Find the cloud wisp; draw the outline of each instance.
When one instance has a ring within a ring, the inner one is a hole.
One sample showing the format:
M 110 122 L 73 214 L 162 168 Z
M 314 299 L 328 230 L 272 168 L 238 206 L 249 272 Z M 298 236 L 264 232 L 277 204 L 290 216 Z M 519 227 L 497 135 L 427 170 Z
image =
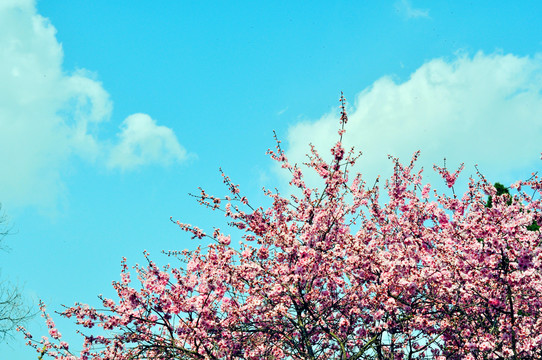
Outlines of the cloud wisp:
M 479 164 L 482 172 L 492 181 L 512 181 L 513 173 L 540 168 L 542 128 L 542 57 L 520 57 L 513 55 L 479 53 L 472 57 L 462 55 L 453 60 L 435 59 L 424 64 L 412 74 L 408 80 L 400 83 L 388 76 L 381 78 L 360 93 L 354 100 L 354 106 L 350 107 L 345 144 L 349 147 L 353 145 L 364 154 L 360 160 L 358 168 L 372 180 L 378 175 L 387 175 L 384 169 L 391 173 L 391 164 L 387 158 L 387 154 L 400 157 L 403 162 L 408 162 L 415 151 L 422 150 L 419 165 L 426 169 L 425 175 L 432 172 L 432 164 L 441 165 L 445 157 L 450 168 L 454 168 L 464 161 L 466 166 L 466 175 L 474 174 L 474 164 Z M 299 123 L 289 129 L 288 138 L 288 156 L 301 164 L 308 149 L 307 142 L 311 141 L 322 153 L 337 141 L 338 111 L 334 110 L 316 121 Z
M 168 165 L 176 161 L 181 161 L 187 158 L 186 150 L 179 144 L 175 135 L 171 129 L 164 126 L 158 126 L 154 120 L 146 114 L 139 113 L 131 115 L 124 120 L 121 126 L 121 131 L 118 135 L 120 141 L 112 148 L 108 164 L 109 168 L 119 168 L 123 170 L 129 170 L 140 166 L 154 163 L 164 165 Z
M 63 49 L 56 37 L 56 30 L 48 20 L 37 13 L 34 2 L 29 0 L 2 1 L 0 8 L 0 119 L 0 171 L 0 201 L 15 206 L 35 205 L 53 208 L 64 191 L 63 174 L 74 155 L 107 167 L 129 170 L 145 165 L 156 163 L 163 165 L 186 160 L 186 152 L 178 142 L 173 130 L 157 124 L 146 114 L 135 114 L 125 118 L 118 136 L 118 143 L 112 145 L 108 139 L 100 139 L 90 129 L 94 129 L 111 118 L 112 102 L 102 84 L 89 71 L 79 70 L 70 73 L 63 69 Z
M 430 18 L 429 11 L 428 9 L 419 9 L 413 7 L 409 0 L 400 0 L 395 3 L 396 10 L 408 19 L 423 18 Z

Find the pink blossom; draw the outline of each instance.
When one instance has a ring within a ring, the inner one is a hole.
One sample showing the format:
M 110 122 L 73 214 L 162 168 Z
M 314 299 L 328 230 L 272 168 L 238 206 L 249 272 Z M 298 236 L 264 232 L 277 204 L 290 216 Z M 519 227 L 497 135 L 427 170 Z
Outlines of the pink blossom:
M 78 354 L 63 340 L 44 305 L 40 304 L 50 337 L 37 341 L 23 328 L 18 329 L 39 354 L 61 360 L 115 359 L 124 360 L 137 358 L 160 359 L 363 359 L 374 358 L 378 350 L 385 359 L 532 359 L 539 358 L 542 344 L 542 300 L 542 252 L 540 248 L 540 230 L 527 229 L 534 219 L 542 218 L 542 181 L 536 174 L 530 179 L 516 184 L 513 204 L 496 199 L 491 207 L 486 205 L 488 195 L 495 196 L 496 189 L 479 174 L 479 180 L 471 179 L 464 196 L 434 192 L 435 201 L 428 201 L 431 185 L 423 183 L 422 172 L 414 170 L 418 152 L 407 165 L 390 156 L 395 172 L 384 184 L 366 185 L 360 174 L 349 178 L 349 170 L 356 160 L 353 151 L 345 152 L 339 140 L 331 150 L 332 160 L 326 163 L 312 146 L 307 166 L 321 177 L 324 188 L 309 188 L 303 181 L 302 169 L 289 163 L 277 140 L 276 150 L 269 155 L 291 173 L 294 195 L 284 196 L 267 190 L 270 206 L 266 208 L 253 208 L 237 186 L 223 173 L 223 179 L 230 196 L 214 197 L 201 189 L 196 201 L 212 210 L 222 210 L 235 230 L 228 236 L 216 227 L 209 235 L 196 226 L 180 222 L 174 222 L 201 245 L 195 249 L 176 252 L 183 262 L 159 267 L 145 251 L 146 265 L 129 268 L 124 258 L 121 263 L 121 281 L 112 283 L 119 300 L 101 298 L 101 309 L 79 304 L 69 307 L 60 315 L 84 327 L 82 349 Z M 453 188 L 462 168 L 454 172 L 435 166 L 449 188 Z M 339 138 L 348 120 L 342 96 Z M 231 246 L 231 236 L 239 236 L 241 247 Z M 139 279 L 132 282 L 130 271 Z M 387 201 L 380 199 L 383 191 Z

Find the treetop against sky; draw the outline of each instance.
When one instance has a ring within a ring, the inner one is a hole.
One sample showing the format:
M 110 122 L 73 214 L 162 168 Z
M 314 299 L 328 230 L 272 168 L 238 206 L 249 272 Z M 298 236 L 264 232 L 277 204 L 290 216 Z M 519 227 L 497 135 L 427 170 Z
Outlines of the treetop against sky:
M 4 0 L 0 2 L 0 164 L 0 201 L 14 231 L 4 241 L 12 250 L 2 255 L 2 278 L 21 284 L 30 303 L 43 299 L 51 312 L 78 301 L 97 302 L 96 295 L 114 296 L 108 284 L 118 276 L 118 261 L 125 256 L 130 264 L 146 261 L 141 251 L 148 250 L 158 264 L 169 260 L 159 256 L 162 250 L 194 249 L 197 245 L 170 223 L 170 217 L 208 229 L 224 219 L 210 216 L 186 195 L 200 187 L 217 194 L 222 192 L 219 168 L 241 186 L 248 198 L 265 203 L 262 186 L 287 191 L 288 175 L 265 156 L 275 130 L 291 163 L 303 163 L 311 142 L 321 151 L 333 147 L 339 113 L 336 100 L 342 90 L 348 98 L 349 128 L 342 141 L 346 150 L 355 145 L 363 153 L 356 168 L 368 183 L 391 175 L 393 168 L 387 154 L 409 161 L 414 151 L 421 150 L 418 164 L 428 182 L 443 184 L 432 168 L 446 161 L 450 170 L 466 164 L 455 190 L 466 190 L 468 175 L 476 175 L 475 164 L 491 183 L 498 181 L 507 186 L 540 169 L 542 61 L 537 4 L 456 1 L 450 4 L 423 1 L 343 2 L 314 1 L 310 3 L 243 2 L 232 4 L 213 1 L 149 3 L 126 6 L 118 2 Z M 28 358 L 29 351 L 18 342 L 0 345 L 0 352 L 14 360 Z M 48 331 L 39 320 L 29 326 L 33 333 Z M 80 341 L 67 330 L 63 331 L 71 344 Z M 74 329 L 72 322 L 59 322 L 63 329 Z M 317 182 L 308 175 L 307 183 Z
M 255 206 L 227 176 L 223 175 L 229 195 L 217 197 L 202 190 L 197 196 L 200 205 L 225 214 L 231 228 L 238 229 L 239 246 L 232 244 L 230 233 L 216 227 L 209 233 L 197 226 L 176 221 L 177 225 L 201 245 L 194 251 L 170 252 L 171 259 L 177 261 L 160 269 L 145 251 L 147 266 L 137 266 L 130 272 L 126 259 L 122 260 L 121 281 L 112 283 L 118 296 L 110 298 L 99 295 L 102 305 L 95 308 L 79 302 L 59 314 L 78 323 L 84 341 L 82 349 L 76 350 L 63 338 L 52 317 L 40 303 L 49 334 L 38 340 L 22 326 L 19 330 L 38 354 L 59 360 L 114 359 L 395 359 L 533 359 L 542 357 L 541 289 L 542 285 L 542 180 L 536 175 L 512 185 L 514 196 L 501 184 L 491 185 L 481 173 L 469 180 L 468 190 L 462 195 L 455 194 L 454 186 L 464 166 L 455 171 L 434 166 L 453 195 L 441 194 L 423 181 L 422 170 L 416 170 L 417 151 L 407 166 L 391 156 L 394 174 L 382 184 L 367 185 L 361 174 L 350 174 L 359 155 L 355 150 L 345 151 L 342 140 L 348 120 L 344 99 L 341 95 L 340 128 L 328 162 L 314 146 L 308 156 L 307 169 L 316 173 L 322 184 L 321 189 L 307 187 L 303 169 L 289 162 L 279 140 L 269 155 L 290 173 L 290 186 L 298 190 L 296 194 L 284 197 L 276 191 L 265 191 L 272 205 L 268 208 Z

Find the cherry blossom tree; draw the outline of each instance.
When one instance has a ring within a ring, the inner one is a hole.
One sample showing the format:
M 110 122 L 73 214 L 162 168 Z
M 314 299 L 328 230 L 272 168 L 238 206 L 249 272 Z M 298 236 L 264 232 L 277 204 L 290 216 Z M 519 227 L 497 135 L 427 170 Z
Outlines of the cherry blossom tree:
M 217 228 L 208 233 L 196 226 L 174 221 L 183 230 L 203 244 L 195 250 L 169 253 L 186 265 L 160 267 L 145 253 L 148 264 L 130 271 L 125 258 L 122 263 L 121 281 L 113 283 L 119 299 L 100 298 L 104 307 L 98 309 L 82 304 L 67 307 L 60 316 L 74 319 L 82 328 L 83 348 L 75 353 L 63 339 L 49 314 L 42 308 L 49 330 L 49 336 L 36 341 L 24 328 L 20 329 L 42 358 L 48 356 L 57 359 L 459 359 L 530 359 L 542 357 L 542 276 L 541 232 L 530 225 L 542 223 L 542 180 L 536 176 L 512 185 L 518 195 L 502 194 L 481 175 L 471 180 L 463 196 L 441 194 L 422 182 L 422 170 L 415 169 L 418 152 L 407 165 L 392 157 L 393 175 L 381 185 L 379 180 L 369 187 L 360 174 L 350 176 L 350 170 L 360 155 L 343 147 L 342 140 L 348 118 L 342 96 L 338 141 L 331 149 L 331 161 L 326 161 L 313 146 L 306 165 L 318 174 L 324 185 L 319 189 L 307 187 L 301 167 L 289 162 L 278 141 L 270 156 L 291 173 L 292 195 L 285 197 L 276 192 L 266 191 L 273 204 L 267 208 L 254 206 L 225 174 L 223 179 L 231 194 L 218 198 L 203 191 L 197 195 L 199 203 L 215 211 L 222 211 L 234 229 L 242 234 L 239 246 L 231 244 L 231 236 Z M 462 167 L 455 171 L 434 167 L 452 191 Z

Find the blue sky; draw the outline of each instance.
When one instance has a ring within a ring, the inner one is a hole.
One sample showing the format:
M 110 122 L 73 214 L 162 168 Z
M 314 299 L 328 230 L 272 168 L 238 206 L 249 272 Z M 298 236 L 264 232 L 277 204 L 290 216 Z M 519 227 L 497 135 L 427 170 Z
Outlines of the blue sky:
M 272 131 L 276 130 L 290 158 L 301 163 L 311 141 L 327 153 L 326 147 L 335 141 L 340 91 L 347 97 L 350 120 L 345 142 L 365 152 L 360 167 L 369 178 L 389 173 L 388 152 L 407 161 L 414 150 L 422 150 L 421 162 L 430 180 L 430 166 L 446 157 L 451 168 L 466 162 L 465 176 L 474 173 L 474 163 L 493 181 L 510 183 L 541 169 L 542 107 L 542 33 L 539 25 L 540 5 L 536 2 L 476 1 L 433 2 L 427 1 L 318 1 L 304 2 L 142 1 L 130 3 L 100 0 L 0 0 L 0 201 L 13 232 L 4 241 L 12 251 L 0 253 L 1 277 L 21 285 L 30 302 L 42 298 L 52 311 L 79 301 L 97 305 L 97 294 L 112 295 L 110 283 L 119 278 L 121 257 L 126 256 L 130 265 L 143 261 L 142 251 L 146 249 L 160 264 L 169 261 L 159 251 L 190 248 L 198 245 L 169 221 L 170 216 L 208 229 L 224 220 L 200 207 L 188 195 L 200 186 L 215 194 L 225 193 L 218 170 L 220 166 L 249 197 L 262 202 L 261 186 L 284 188 L 285 178 L 264 153 L 274 146 Z M 32 351 L 15 341 L 0 345 L 0 359 L 32 359 Z M 55 317 L 62 333 L 72 340 L 75 327 Z M 47 332 L 40 317 L 28 327 L 39 337 Z

